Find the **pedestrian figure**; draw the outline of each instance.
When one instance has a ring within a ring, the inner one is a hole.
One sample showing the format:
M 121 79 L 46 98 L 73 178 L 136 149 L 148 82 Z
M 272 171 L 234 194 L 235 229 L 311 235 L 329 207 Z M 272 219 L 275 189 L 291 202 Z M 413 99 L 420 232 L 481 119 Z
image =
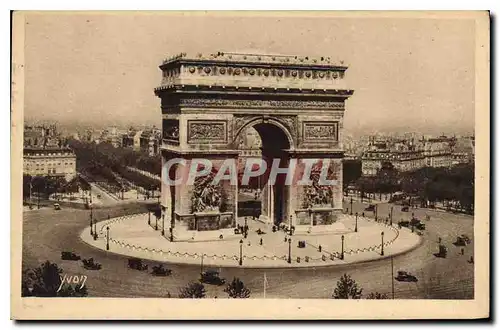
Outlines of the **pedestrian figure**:
M 263 245 L 263 239 L 261 237 L 260 241 L 260 245 Z
M 464 255 L 464 248 L 461 248 L 461 254 Z
M 442 240 L 442 239 L 440 236 L 438 239 L 439 244 L 441 244 Z
M 362 213 L 362 217 L 365 217 L 365 213 L 363 211 Z
M 320 244 L 318 247 L 318 251 L 321 252 L 322 251 L 322 247 Z

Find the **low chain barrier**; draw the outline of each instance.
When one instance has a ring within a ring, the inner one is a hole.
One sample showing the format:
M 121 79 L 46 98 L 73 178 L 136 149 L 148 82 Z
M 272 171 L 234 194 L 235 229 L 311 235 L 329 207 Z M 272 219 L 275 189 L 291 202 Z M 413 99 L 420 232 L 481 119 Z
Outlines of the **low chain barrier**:
M 211 258 L 215 260 L 219 259 L 224 260 L 230 260 L 239 261 L 239 255 L 219 255 L 213 254 L 181 252 L 143 247 L 139 245 L 132 244 L 111 238 L 110 237 L 109 241 L 121 247 L 133 250 L 155 253 L 162 255 L 178 257 L 203 258 Z M 323 253 L 321 257 L 312 257 L 306 256 L 303 258 L 306 263 L 312 261 L 321 261 L 325 262 L 329 260 L 341 259 L 341 252 L 330 252 L 322 249 Z M 100 232 L 102 234 L 105 228 L 111 224 L 124 221 L 136 217 L 145 216 L 149 213 L 141 213 L 121 216 L 105 221 L 101 227 Z M 275 255 L 269 256 L 243 255 L 242 260 L 282 260 L 287 261 L 289 256 L 279 256 Z M 377 244 L 379 245 L 356 249 L 344 250 L 344 255 L 358 254 L 364 252 L 372 252 L 381 249 L 382 244 Z M 394 238 L 384 243 L 384 247 L 385 247 L 393 243 L 399 236 L 399 230 L 395 227 L 388 224 L 383 224 L 396 234 Z M 307 245 L 319 250 L 319 246 L 314 245 L 306 242 Z M 302 257 L 296 257 L 297 264 L 302 261 Z M 366 220 L 370 218 L 362 218 Z M 151 227 L 155 228 L 152 224 Z
M 117 217 L 107 220 L 103 221 L 99 231 L 101 235 L 102 234 L 103 234 L 105 230 L 106 227 L 112 224 L 125 221 L 126 220 L 137 217 L 144 216 L 148 214 L 148 212 L 144 212 L 146 213 L 139 213 L 121 216 Z
M 110 238 L 109 241 L 121 247 L 127 248 L 132 250 L 156 253 L 169 256 L 180 257 L 205 258 L 220 259 L 224 260 L 228 259 L 239 260 L 239 256 L 235 255 L 226 255 L 206 254 L 183 252 L 174 251 L 158 249 L 143 247 L 139 245 L 132 244 Z M 287 256 L 266 256 L 244 255 L 242 260 L 287 260 Z

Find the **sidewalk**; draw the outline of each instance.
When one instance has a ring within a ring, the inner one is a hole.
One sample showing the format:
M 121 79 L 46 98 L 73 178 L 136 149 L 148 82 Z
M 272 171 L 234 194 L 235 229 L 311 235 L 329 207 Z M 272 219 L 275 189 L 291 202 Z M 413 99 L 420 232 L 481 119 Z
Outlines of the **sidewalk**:
M 87 243 L 101 249 L 105 249 L 105 226 L 110 225 L 110 252 L 140 258 L 173 263 L 199 264 L 203 258 L 205 264 L 216 267 L 238 267 L 241 249 L 243 267 L 262 268 L 316 267 L 348 264 L 378 259 L 408 251 L 419 245 L 421 238 L 405 228 L 399 230 L 395 227 L 391 227 L 363 218 L 358 220 L 358 233 L 353 232 L 354 223 L 353 218 L 347 215 L 343 221 L 347 231 L 325 235 L 292 235 L 290 244 L 285 239 L 286 235 L 282 232 L 268 232 L 264 235 L 258 235 L 255 231 L 255 222 L 251 224 L 248 238 L 239 237 L 244 242 L 240 246 L 239 239 L 207 242 L 171 242 L 165 237 L 161 237 L 161 230 L 156 231 L 147 224 L 147 214 L 130 217 L 116 218 L 102 224 L 98 240 L 94 241 L 87 230 L 82 231 L 81 238 Z M 382 251 L 381 235 L 384 231 L 384 256 L 380 255 Z M 344 236 L 344 259 L 340 259 L 342 248 L 342 236 Z M 298 241 L 305 241 L 307 245 L 303 248 L 298 247 Z M 291 249 L 291 263 L 288 263 L 288 257 Z M 264 241 L 260 246 L 260 239 Z M 321 253 L 318 249 L 321 244 Z

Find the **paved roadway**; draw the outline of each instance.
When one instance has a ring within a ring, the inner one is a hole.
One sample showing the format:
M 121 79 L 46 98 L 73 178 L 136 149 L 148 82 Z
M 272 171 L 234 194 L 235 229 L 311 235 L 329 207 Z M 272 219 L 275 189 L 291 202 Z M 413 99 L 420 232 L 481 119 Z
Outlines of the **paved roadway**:
M 80 240 L 78 235 L 83 228 L 88 228 L 89 218 L 89 210 L 64 209 L 59 211 L 43 209 L 24 213 L 23 267 L 34 267 L 47 259 L 57 263 L 69 274 L 88 274 L 87 284 L 90 296 L 113 297 L 165 297 L 169 292 L 176 296 L 180 288 L 199 277 L 200 267 L 192 265 L 167 265 L 174 271 L 171 277 L 155 277 L 145 272 L 128 269 L 126 257 L 95 249 Z M 424 235 L 424 243 L 416 249 L 406 254 L 393 258 L 394 274 L 399 270 L 406 270 L 416 275 L 420 281 L 416 283 L 395 282 L 395 298 L 473 299 L 473 265 L 466 261 L 473 253 L 473 244 L 466 247 L 464 256 L 460 255 L 460 248 L 451 245 L 457 235 L 466 234 L 473 238 L 473 221 L 472 217 L 421 210 L 415 210 L 415 215 L 422 218 L 426 214 L 431 214 L 431 220 L 426 223 L 427 229 Z M 221 270 L 221 275 L 227 279 L 237 276 L 251 289 L 253 297 L 262 297 L 263 291 L 264 273 L 267 279 L 266 297 L 297 298 L 330 298 L 337 281 L 343 273 L 349 273 L 360 285 L 366 294 L 377 291 L 391 296 L 391 259 L 384 259 L 376 261 L 352 265 L 302 269 L 249 269 L 225 268 Z M 86 258 L 92 257 L 104 266 L 101 271 L 84 270 L 80 262 L 64 261 L 59 258 L 62 250 L 71 250 Z M 128 204 L 93 210 L 99 219 L 143 211 L 144 205 L 136 204 Z M 437 258 L 432 254 L 437 251 L 438 236 L 449 248 L 448 258 Z M 208 296 L 226 297 L 223 288 L 206 285 Z M 402 213 L 396 210 L 393 215 L 395 219 L 408 218 L 412 213 Z M 379 214 L 388 214 L 388 205 L 379 205 Z M 362 210 L 364 206 L 355 202 L 354 212 Z

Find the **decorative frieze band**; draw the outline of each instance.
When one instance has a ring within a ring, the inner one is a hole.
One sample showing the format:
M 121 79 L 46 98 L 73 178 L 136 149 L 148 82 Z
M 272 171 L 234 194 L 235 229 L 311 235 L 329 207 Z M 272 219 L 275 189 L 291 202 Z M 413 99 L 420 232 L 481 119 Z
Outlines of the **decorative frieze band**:
M 292 68 L 271 68 L 228 66 L 207 66 L 200 65 L 196 66 L 190 66 L 186 69 L 191 75 L 210 76 L 225 76 L 272 77 L 285 78 L 308 79 L 330 79 L 335 80 L 344 78 L 345 72 L 344 70 L 336 70 L 314 69 L 306 68 L 302 69 Z
M 223 99 L 211 98 L 213 99 L 195 98 L 186 98 L 184 99 L 180 99 L 178 105 L 182 107 L 213 107 L 236 108 L 244 108 L 248 109 L 252 108 L 295 109 L 331 109 L 340 110 L 344 109 L 344 102 L 324 100 L 325 101 L 317 100 L 305 100 L 301 101 L 297 100 L 245 100 Z

